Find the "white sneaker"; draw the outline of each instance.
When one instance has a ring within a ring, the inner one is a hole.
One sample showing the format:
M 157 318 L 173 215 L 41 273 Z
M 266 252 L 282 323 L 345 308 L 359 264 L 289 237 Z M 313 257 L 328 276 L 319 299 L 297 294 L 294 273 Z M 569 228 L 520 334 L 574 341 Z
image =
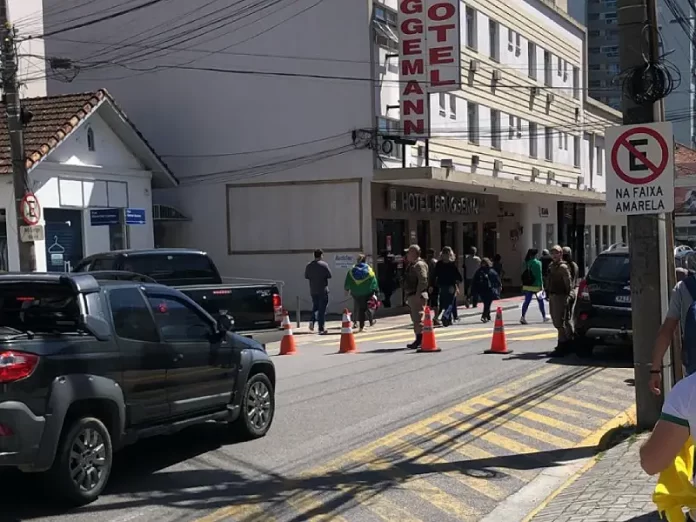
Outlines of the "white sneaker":
M 551 319 L 547 316 L 546 315 L 543 319 L 543 322 L 546 323 Z

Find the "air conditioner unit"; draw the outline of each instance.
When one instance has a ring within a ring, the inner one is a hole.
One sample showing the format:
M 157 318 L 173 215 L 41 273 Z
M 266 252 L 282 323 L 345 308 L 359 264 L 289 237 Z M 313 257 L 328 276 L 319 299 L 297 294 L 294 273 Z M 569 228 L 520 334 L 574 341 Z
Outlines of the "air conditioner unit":
M 478 60 L 474 59 L 471 59 L 469 63 L 469 71 L 475 72 L 479 70 L 480 66 L 480 62 Z
M 540 176 L 540 171 L 538 168 L 534 167 L 532 169 L 532 180 L 534 180 Z
M 472 155 L 471 162 L 471 163 L 473 166 L 477 166 L 479 163 L 480 159 L 479 155 Z
M 494 170 L 498 171 L 502 170 L 503 166 L 503 164 L 502 160 L 494 160 Z
M 449 169 L 453 168 L 453 160 L 450 158 L 442 158 L 440 161 L 441 168 L 445 168 Z
M 501 71 L 496 69 L 496 70 L 493 71 L 493 73 L 492 77 L 494 81 L 498 81 L 502 80 L 502 73 Z
M 547 104 L 548 104 L 552 103 L 555 99 L 555 95 L 552 93 L 547 93 Z

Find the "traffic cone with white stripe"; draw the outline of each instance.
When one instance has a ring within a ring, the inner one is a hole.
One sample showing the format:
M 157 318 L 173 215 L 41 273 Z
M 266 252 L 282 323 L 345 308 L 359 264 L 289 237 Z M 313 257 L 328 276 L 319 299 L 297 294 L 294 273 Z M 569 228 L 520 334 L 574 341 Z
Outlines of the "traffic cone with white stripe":
M 339 353 L 359 353 L 356 346 L 352 328 L 352 321 L 350 312 L 345 308 L 342 319 L 341 335 Z
M 422 353 L 429 352 L 440 352 L 441 350 L 437 345 L 433 328 L 433 315 L 431 308 L 426 305 L 423 316 L 422 337 L 421 345 L 416 352 Z
M 298 353 L 296 347 L 293 333 L 288 311 L 283 309 L 283 315 L 282 326 L 284 333 L 280 346 L 280 351 L 279 355 L 294 355 Z
M 486 354 L 509 354 L 513 352 L 513 350 L 508 349 L 504 328 L 502 313 L 502 307 L 497 307 L 496 316 L 494 326 L 494 331 L 490 349 L 485 351 Z

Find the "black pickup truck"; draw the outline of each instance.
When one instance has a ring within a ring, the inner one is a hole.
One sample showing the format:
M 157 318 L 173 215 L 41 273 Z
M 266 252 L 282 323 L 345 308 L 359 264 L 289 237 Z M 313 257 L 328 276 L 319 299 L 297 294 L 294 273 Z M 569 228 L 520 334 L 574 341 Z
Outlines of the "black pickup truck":
M 92 255 L 84 259 L 74 268 L 73 272 L 114 271 L 124 271 L 145 275 L 161 284 L 176 288 L 190 297 L 213 316 L 227 315 L 232 318 L 234 331 L 253 338 L 264 345 L 281 340 L 282 302 L 277 284 L 270 282 L 266 283 L 246 282 L 225 284 L 216 266 L 205 252 L 189 249 L 151 249 L 149 250 L 130 250 L 106 252 Z
M 226 317 L 216 321 L 185 294 L 163 285 L 130 281 L 100 280 L 88 274 L 9 274 L 0 277 L 0 467 L 14 467 L 26 472 L 48 472 L 52 492 L 76 505 L 95 501 L 109 479 L 114 451 L 141 438 L 175 432 L 191 425 L 211 421 L 226 422 L 244 438 L 264 437 L 271 425 L 275 409 L 274 393 L 276 377 L 275 366 L 260 343 L 229 331 Z

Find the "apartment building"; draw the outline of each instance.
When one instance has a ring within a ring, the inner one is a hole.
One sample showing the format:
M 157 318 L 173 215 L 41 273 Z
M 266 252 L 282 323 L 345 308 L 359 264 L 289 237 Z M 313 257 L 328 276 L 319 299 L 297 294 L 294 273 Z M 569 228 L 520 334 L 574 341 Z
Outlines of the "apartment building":
M 622 96 L 618 78 L 621 71 L 619 53 L 619 33 L 617 9 L 617 0 L 587 0 L 588 68 L 588 83 L 590 96 L 620 111 Z M 664 53 L 669 53 L 666 57 L 682 75 L 680 88 L 665 99 L 665 108 L 667 119 L 673 122 L 676 141 L 692 146 L 696 143 L 696 127 L 694 114 L 696 94 L 693 71 L 696 52 L 696 44 L 682 27 L 680 22 L 664 0 L 657 0 L 658 10 L 658 21 L 660 26 L 662 42 L 661 49 Z M 693 26 L 693 21 L 696 15 L 689 0 L 672 0 L 681 18 L 686 18 L 686 24 Z
M 315 248 L 323 248 L 334 271 L 332 311 L 344 308 L 343 279 L 355 254 L 365 252 L 378 267 L 385 251 L 400 257 L 410 242 L 437 249 L 449 244 L 461 255 L 472 245 L 488 256 L 500 254 L 506 267 L 507 286 L 519 285 L 520 264 L 528 247 L 543 248 L 559 242 L 574 246 L 581 264 L 591 255 L 596 225 L 600 242 L 620 239 L 623 223 L 603 214 L 603 128 L 619 121 L 619 113 L 585 96 L 585 29 L 566 14 L 566 5 L 548 0 L 471 0 L 453 3 L 458 10 L 458 57 L 461 80 L 454 89 L 429 94 L 428 138 L 401 143 L 404 131 L 401 115 L 400 45 L 397 0 L 373 1 L 316 0 L 249 2 L 171 0 L 136 13 L 46 38 L 46 56 L 74 60 L 71 83 L 49 70 L 46 89 L 51 93 L 107 87 L 182 182 L 178 189 L 154 191 L 153 201 L 174 207 L 183 219 L 161 226 L 158 245 L 199 247 L 209 252 L 225 276 L 283 280 L 285 300 L 299 296 L 303 308 L 310 306 L 303 271 Z M 44 26 L 52 32 L 66 26 L 66 20 L 95 14 L 93 5 L 65 9 L 59 0 L 44 0 Z

